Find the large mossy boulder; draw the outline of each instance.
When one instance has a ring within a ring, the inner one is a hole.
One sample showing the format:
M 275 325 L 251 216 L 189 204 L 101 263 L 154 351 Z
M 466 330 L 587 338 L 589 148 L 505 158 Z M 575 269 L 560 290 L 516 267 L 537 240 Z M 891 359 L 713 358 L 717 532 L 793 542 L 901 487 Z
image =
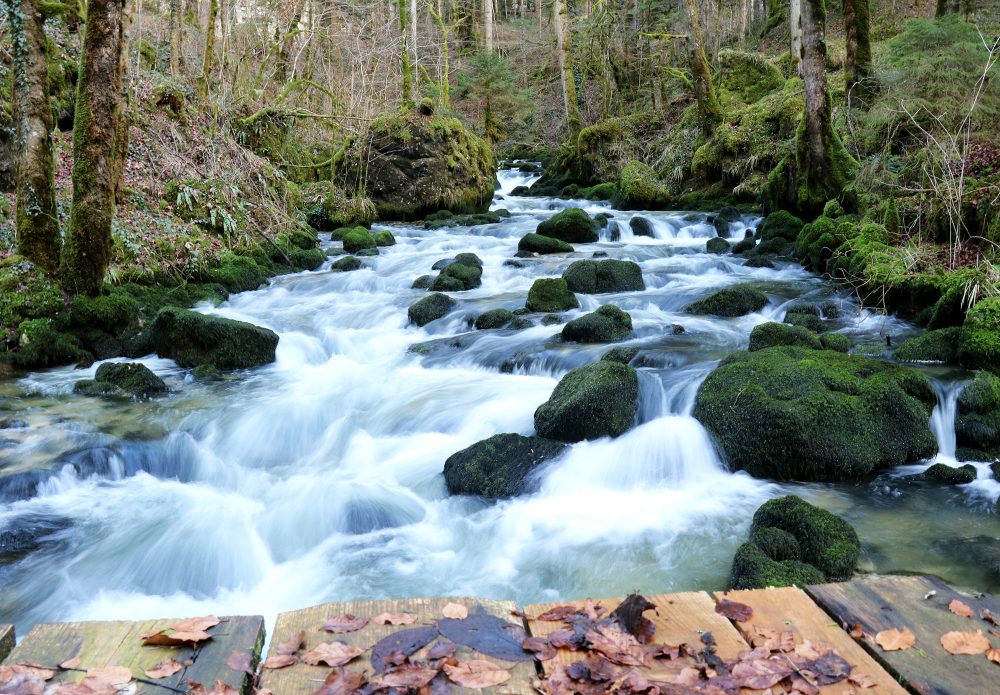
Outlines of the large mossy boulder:
M 302 202 L 301 209 L 311 227 L 319 231 L 326 232 L 343 227 L 368 226 L 376 219 L 376 209 L 371 201 L 363 197 L 350 197 L 331 181 L 322 181 L 308 184 L 302 187 Z
M 342 238 L 344 250 L 350 254 L 356 254 L 364 249 L 377 249 L 377 244 L 375 239 L 369 231 L 363 227 L 348 228 L 344 233 Z
M 496 158 L 488 143 L 466 129 L 458 119 L 412 112 L 407 114 L 387 113 L 375 118 L 366 132 L 348 141 L 337 158 L 335 182 L 345 190 L 355 190 L 360 182 L 365 182 L 366 196 L 373 202 L 380 220 L 418 220 L 443 208 L 458 213 L 486 212 L 493 196 L 495 184 Z
M 542 438 L 509 433 L 496 435 L 476 443 L 450 456 L 444 464 L 444 477 L 450 494 L 477 495 L 492 498 L 505 498 L 519 495 L 530 491 L 529 476 L 540 464 L 559 455 L 566 447 L 565 443 Z
M 751 331 L 748 351 L 754 352 L 772 347 L 783 345 L 793 345 L 816 350 L 824 349 L 820 339 L 816 334 L 804 327 L 788 325 L 783 323 L 769 322 L 757 326 Z
M 535 233 L 530 233 L 521 238 L 518 244 L 518 253 L 537 254 L 571 253 L 574 249 L 572 245 L 562 240 Z
M 213 366 L 218 369 L 238 369 L 255 367 L 274 362 L 276 349 L 279 339 L 277 334 L 270 330 L 245 322 L 206 315 L 173 307 L 166 307 L 158 313 L 152 327 L 152 339 L 155 350 L 159 356 L 172 359 L 181 367 Z
M 589 260 L 574 261 L 565 271 L 562 276 L 571 291 L 586 294 L 640 291 L 645 289 L 641 267 L 633 261 L 608 259 L 599 261 Z
M 632 321 L 630 315 L 615 305 L 604 305 L 594 312 L 583 315 L 566 323 L 561 333 L 562 340 L 570 342 L 587 343 L 601 343 L 616 342 L 627 339 L 632 334 Z
M 979 371 L 968 386 L 961 393 L 958 400 L 958 413 L 955 424 L 958 453 L 960 457 L 967 459 L 989 460 L 1000 457 L 1000 377 L 985 371 Z
M 963 327 L 960 344 L 960 359 L 963 366 L 972 369 L 986 369 L 1000 375 L 1000 297 L 991 297 L 979 301 L 967 313 Z
M 579 308 L 579 302 L 574 293 L 570 291 L 565 280 L 561 278 L 542 278 L 534 281 L 529 291 L 525 307 L 531 312 L 554 313 Z
M 166 383 L 142 363 L 104 363 L 97 368 L 94 380 L 85 380 L 77 382 L 74 386 L 74 391 L 84 395 L 111 397 L 127 397 L 144 398 L 167 391 Z
M 708 377 L 699 390 L 693 415 L 713 434 L 733 469 L 745 470 L 754 476 L 781 480 L 826 481 L 859 480 L 881 470 L 927 458 L 936 452 L 937 445 L 928 423 L 937 396 L 926 377 L 912 369 L 864 357 L 792 346 L 780 346 L 747 353 L 732 353 Z
M 736 97 L 740 101 L 746 104 L 752 104 L 769 94 L 783 88 L 785 79 L 778 67 L 761 54 L 725 49 L 721 49 L 716 57 L 720 67 L 719 75 L 722 89 Z
M 567 208 L 538 224 L 536 230 L 537 234 L 570 243 L 590 243 L 598 241 L 599 237 L 597 232 L 601 224 L 580 208 Z
M 942 463 L 935 463 L 928 468 L 921 476 L 924 480 L 934 483 L 946 485 L 958 485 L 971 483 L 977 479 L 977 470 L 974 465 L 968 464 L 957 467 L 952 466 Z
M 669 197 L 666 186 L 662 183 L 654 170 L 648 165 L 633 159 L 624 165 L 619 175 L 617 190 L 613 201 L 616 208 L 626 210 L 654 210 L 661 209 L 667 204 Z
M 737 317 L 761 310 L 767 303 L 767 296 L 761 291 L 755 288 L 744 285 L 738 285 L 734 287 L 725 288 L 689 305 L 685 309 L 685 313 L 696 315 L 713 315 L 723 317 Z
M 954 364 L 958 361 L 961 332 L 960 328 L 954 327 L 928 331 L 921 335 L 905 339 L 893 355 L 896 360 L 906 362 L 936 362 L 950 364 Z
M 482 313 L 475 319 L 474 324 L 475 328 L 479 330 L 494 329 L 502 328 L 511 322 L 514 318 L 514 314 L 510 310 L 503 308 L 496 308 Z
M 752 251 L 758 255 L 763 254 L 794 255 L 799 235 L 804 225 L 802 220 L 791 213 L 784 210 L 778 210 L 769 214 L 758 228 L 755 236 L 760 242 Z
M 450 313 L 458 302 L 444 294 L 434 293 L 417 301 L 408 307 L 408 318 L 414 324 L 421 327 Z
M 439 274 L 429 288 L 433 291 L 463 291 L 478 288 L 481 284 L 482 273 L 483 273 L 481 260 L 473 254 L 460 254 L 441 269 Z
M 536 409 L 534 416 L 536 432 L 539 436 L 565 442 L 575 442 L 607 436 L 620 436 L 632 426 L 637 411 L 638 377 L 634 369 L 624 364 L 610 361 L 601 361 L 572 370 L 566 374 L 556 387 L 549 399 Z
M 772 560 L 756 543 L 746 542 L 737 549 L 732 564 L 729 580 L 729 588 L 739 590 L 772 587 L 802 586 L 824 583 L 825 579 L 822 572 L 810 565 L 796 560 Z

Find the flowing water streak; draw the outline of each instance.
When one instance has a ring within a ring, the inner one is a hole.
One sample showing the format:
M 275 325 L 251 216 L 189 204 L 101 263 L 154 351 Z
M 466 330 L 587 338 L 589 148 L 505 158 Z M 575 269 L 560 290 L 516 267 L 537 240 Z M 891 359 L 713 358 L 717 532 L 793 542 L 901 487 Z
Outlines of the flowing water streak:
M 956 452 L 956 420 L 958 409 L 958 401 L 962 392 L 967 385 L 968 381 L 943 382 L 933 378 L 931 381 L 937 396 L 937 402 L 932 411 L 930 421 L 930 426 L 938 444 L 938 451 L 935 461 L 954 463 Z

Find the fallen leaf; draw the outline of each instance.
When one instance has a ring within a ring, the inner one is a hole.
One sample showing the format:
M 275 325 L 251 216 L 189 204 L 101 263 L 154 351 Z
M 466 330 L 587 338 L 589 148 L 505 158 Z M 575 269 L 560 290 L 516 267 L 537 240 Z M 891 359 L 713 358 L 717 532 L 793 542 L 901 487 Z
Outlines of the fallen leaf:
M 348 614 L 342 614 L 328 620 L 322 630 L 337 634 L 353 632 L 361 629 L 369 623 L 369 619 Z
M 848 678 L 849 682 L 863 689 L 876 687 L 877 683 L 874 678 L 867 674 L 853 672 Z
M 371 622 L 376 624 L 401 625 L 407 625 L 415 623 L 415 617 L 411 614 L 400 612 L 388 612 L 377 615 L 371 618 Z
M 555 607 L 546 611 L 537 617 L 536 620 L 546 622 L 557 622 L 562 621 L 571 616 L 580 613 L 579 609 L 568 605 L 564 605 Z
M 323 663 L 334 668 L 342 666 L 364 653 L 362 649 L 339 642 L 321 643 L 311 650 L 301 655 L 301 661 L 314 666 Z
M 255 672 L 251 664 L 252 658 L 250 653 L 233 650 L 224 663 L 232 670 L 246 673 L 253 677 Z
M 453 642 L 467 646 L 483 655 L 507 661 L 529 661 L 533 658 L 521 648 L 521 644 L 527 636 L 523 628 L 492 615 L 473 615 L 464 620 L 444 619 L 439 620 L 437 628 L 441 635 Z
M 78 657 L 72 658 L 59 664 L 59 668 L 68 670 L 72 669 L 76 669 L 80 665 L 81 661 Z
M 655 610 L 655 605 L 643 596 L 633 593 L 626 598 L 612 613 L 612 617 L 630 634 L 634 636 L 640 643 L 645 644 L 649 643 L 655 635 L 655 624 L 643 615 L 644 611 Z
M 745 622 L 751 618 L 753 614 L 753 609 L 748 605 L 723 598 L 715 605 L 715 612 L 731 620 L 738 622 Z
M 268 669 L 279 669 L 291 666 L 299 662 L 299 658 L 293 655 L 277 654 L 266 659 L 263 664 L 263 668 Z
M 143 638 L 143 645 L 148 646 L 181 646 L 190 643 L 198 643 L 212 638 L 212 635 L 204 631 L 184 632 L 175 631 L 168 633 L 168 628 L 156 632 L 150 633 Z
M 456 666 L 445 664 L 444 670 L 450 680 L 460 686 L 467 688 L 486 688 L 500 685 L 508 681 L 511 676 L 510 672 L 491 662 L 484 660 L 475 660 L 461 663 Z
M 420 627 L 398 631 L 380 640 L 372 647 L 371 662 L 376 673 L 380 673 L 388 669 L 391 664 L 391 656 L 396 653 L 402 653 L 404 657 L 408 657 L 434 640 L 439 635 L 436 627 Z
M 207 616 L 198 617 L 183 620 L 171 626 L 172 629 L 178 632 L 203 632 L 218 625 L 221 621 L 212 614 Z
M 304 630 L 292 635 L 282 642 L 277 645 L 276 652 L 279 655 L 290 655 L 294 654 L 304 647 L 306 642 L 306 632 Z
M 53 670 L 20 664 L 0 665 L 0 693 L 12 693 L 16 695 L 40 695 L 45 688 L 45 682 L 53 678 L 55 674 Z
M 366 678 L 364 674 L 341 668 L 332 671 L 326 678 L 322 687 L 312 695 L 351 695 L 365 684 Z
M 851 628 L 849 632 L 850 637 L 856 641 L 860 642 L 864 635 L 862 627 L 860 623 L 856 622 Z
M 945 650 L 954 655 L 976 655 L 981 654 L 990 648 L 989 640 L 985 637 L 981 631 L 967 632 L 952 631 L 941 636 L 940 641 Z
M 819 658 L 812 661 L 809 665 L 809 670 L 817 674 L 816 681 L 818 685 L 823 686 L 837 683 L 846 679 L 851 673 L 853 666 L 835 652 L 831 650 Z
M 915 636 L 909 629 L 905 627 L 901 630 L 894 628 L 878 632 L 875 636 L 876 643 L 885 651 L 905 650 L 911 647 L 915 644 Z
M 220 680 L 216 680 L 213 689 L 209 690 L 202 684 L 192 681 L 188 681 L 189 690 L 188 691 L 189 695 L 239 695 L 239 691 Z
M 1000 616 L 994 613 L 987 609 L 983 609 L 980 613 L 980 618 L 995 625 L 1000 625 Z
M 601 653 L 611 662 L 622 665 L 643 666 L 645 662 L 643 649 L 635 637 L 614 625 L 600 625 L 586 633 L 587 642 L 593 650 Z
M 124 685 L 128 683 L 132 680 L 133 676 L 129 668 L 123 667 L 117 667 L 113 666 L 88 669 L 82 684 L 86 685 L 88 680 L 101 681 L 115 686 Z
M 448 659 L 453 656 L 457 648 L 455 644 L 444 642 L 437 642 L 429 649 L 426 656 L 428 660 Z
M 538 661 L 547 661 L 556 657 L 557 653 L 556 649 L 552 646 L 546 638 L 540 637 L 529 637 L 522 642 L 522 648 L 526 651 L 534 654 L 534 658 Z
M 972 609 L 968 605 L 957 599 L 953 599 L 948 605 L 948 608 L 952 613 L 965 618 L 972 618 L 974 614 Z
M 467 607 L 456 603 L 449 603 L 442 608 L 442 613 L 445 618 L 456 619 L 464 619 L 468 617 L 468 611 Z
M 145 675 L 149 678 L 154 679 L 160 679 L 168 677 L 182 670 L 183 666 L 173 658 L 168 658 L 161 661 L 151 668 L 145 671 Z
M 1000 664 L 1000 649 L 996 648 L 989 648 L 985 653 L 987 659 L 995 663 Z
M 372 681 L 383 687 L 396 688 L 408 688 L 419 689 L 429 684 L 439 672 L 437 669 L 425 667 L 413 664 L 407 664 L 377 677 Z
M 732 668 L 731 677 L 742 687 L 760 690 L 764 690 L 772 687 L 793 673 L 791 667 L 781 662 L 766 660 L 757 660 L 748 662 L 739 662 Z

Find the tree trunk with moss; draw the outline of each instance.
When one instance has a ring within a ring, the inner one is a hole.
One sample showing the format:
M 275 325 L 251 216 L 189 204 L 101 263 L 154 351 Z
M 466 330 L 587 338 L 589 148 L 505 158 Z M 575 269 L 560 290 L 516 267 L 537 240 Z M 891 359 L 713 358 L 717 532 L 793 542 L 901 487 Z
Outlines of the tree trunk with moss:
M 214 57 L 214 52 L 216 37 L 216 25 L 219 8 L 218 0 L 210 0 L 208 15 L 206 23 L 206 40 L 203 61 L 202 74 L 199 80 L 199 90 L 201 99 L 204 100 L 208 97 L 209 89 L 209 85 Z
M 796 168 L 796 195 L 799 211 L 808 216 L 818 214 L 828 200 L 839 197 L 853 176 L 855 163 L 832 127 L 831 105 L 826 80 L 825 8 L 823 0 L 802 0 L 803 59 L 802 73 L 805 89 L 805 108 L 797 133 Z
M 402 83 L 401 87 L 402 95 L 402 104 L 404 108 L 410 108 L 414 106 L 413 83 L 413 69 L 410 58 L 409 35 L 408 0 L 398 0 L 397 5 L 398 9 L 402 42 L 401 40 L 400 56 L 402 76 Z
M 15 221 L 18 252 L 44 270 L 53 273 L 58 272 L 61 243 L 53 180 L 53 155 L 51 142 L 52 116 L 48 95 L 49 89 L 47 70 L 46 39 L 43 26 L 44 20 L 37 0 L 3 0 L 12 34 L 14 52 L 13 113 L 16 130 L 16 206 Z
M 482 0 L 484 5 L 484 27 L 485 49 L 488 53 L 492 53 L 494 49 L 494 11 L 493 0 Z
M 688 47 L 692 77 L 693 87 L 698 106 L 699 120 L 702 132 L 706 138 L 710 137 L 723 119 L 722 109 L 714 90 L 710 71 L 704 50 L 704 46 L 697 5 L 695 0 L 687 0 L 690 28 Z
M 292 12 L 281 36 L 275 70 L 273 82 L 279 89 L 288 78 L 292 62 L 292 53 L 295 39 L 299 33 L 299 28 L 306 5 L 306 0 L 299 0 L 292 8 Z
M 957 14 L 961 12 L 962 6 L 962 0 L 937 0 L 935 16 L 938 17 L 942 17 L 949 14 Z
M 112 224 L 115 210 L 116 160 L 118 134 L 123 110 L 122 93 L 123 70 L 121 58 L 126 22 L 125 0 L 90 0 L 81 56 L 73 132 L 74 154 L 72 203 L 69 232 L 62 259 L 62 277 L 64 289 L 73 293 L 95 295 L 100 292 L 110 258 Z
M 179 77 L 181 73 L 181 69 L 183 65 L 182 52 L 182 33 L 183 29 L 181 0 L 169 0 L 169 26 L 170 48 L 170 73 L 172 77 Z
M 801 9 L 803 0 L 791 0 L 790 5 L 789 23 L 790 25 L 790 53 L 791 63 L 796 74 L 802 75 L 802 26 Z
M 843 6 L 846 38 L 845 77 L 848 105 L 867 104 L 874 91 L 872 80 L 872 60 L 869 29 L 870 25 L 869 0 L 844 0 Z
M 577 97 L 573 66 L 569 20 L 570 20 L 567 0 L 553 0 L 553 28 L 556 38 L 557 47 L 567 128 L 572 138 L 576 136 L 581 128 L 581 121 Z

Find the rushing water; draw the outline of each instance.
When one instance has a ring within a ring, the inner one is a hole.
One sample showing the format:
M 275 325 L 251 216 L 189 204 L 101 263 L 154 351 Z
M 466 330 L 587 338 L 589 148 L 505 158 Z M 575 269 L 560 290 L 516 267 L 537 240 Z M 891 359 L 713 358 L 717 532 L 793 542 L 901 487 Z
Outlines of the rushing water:
M 0 564 L 0 621 L 16 621 L 20 632 L 42 620 L 149 617 L 201 613 L 276 613 L 331 599 L 469 594 L 526 601 L 724 586 L 730 560 L 757 506 L 770 497 L 795 491 L 846 517 L 860 530 L 866 569 L 931 571 L 978 589 L 998 588 L 979 562 L 957 554 L 951 539 L 1000 535 L 994 504 L 1000 490 L 982 463 L 977 483 L 959 488 L 933 488 L 908 477 L 930 464 L 899 469 L 863 485 L 778 485 L 727 471 L 705 430 L 690 415 L 699 383 L 729 350 L 744 348 L 754 325 L 782 318 L 790 302 L 800 298 L 835 300 L 842 315 L 829 326 L 875 348 L 914 330 L 904 322 L 867 313 L 824 281 L 789 262 L 772 269 L 746 269 L 741 258 L 708 255 L 703 246 L 716 233 L 704 214 L 615 212 L 615 222 L 599 243 L 578 246 L 575 254 L 508 263 L 521 236 L 559 209 L 578 204 L 592 213 L 611 211 L 607 204 L 506 195 L 530 177 L 504 170 L 495 207 L 507 207 L 514 215 L 500 224 L 435 231 L 404 225 L 390 227 L 400 242 L 352 273 L 307 272 L 274 279 L 269 286 L 199 310 L 267 326 L 281 335 L 276 364 L 216 381 L 199 381 L 167 359 L 142 359 L 173 387 L 170 395 L 143 403 L 114 403 L 75 396 L 71 386 L 97 369 L 59 368 L 0 383 L 0 529 L 34 529 L 39 548 L 12 563 Z M 561 344 L 558 326 L 540 325 L 521 331 L 473 331 L 469 321 L 491 307 L 519 308 L 534 278 L 559 275 L 571 260 L 599 252 L 641 263 L 647 290 L 581 298 L 575 316 L 612 301 L 631 313 L 636 331 L 627 344 L 642 348 L 638 426 L 617 439 L 579 443 L 540 470 L 537 494 L 497 503 L 447 495 L 441 471 L 448 455 L 496 432 L 532 432 L 532 415 L 567 370 L 597 359 L 608 347 Z M 483 287 L 457 294 L 459 309 L 422 329 L 407 325 L 406 307 L 425 293 L 409 288 L 435 261 L 470 251 L 484 259 Z M 687 316 L 682 308 L 721 286 L 752 281 L 771 298 L 763 311 L 736 319 Z M 941 402 L 933 420 L 943 457 L 954 456 L 954 407 L 962 374 L 939 377 Z M 634 236 L 627 221 L 636 214 L 652 220 L 655 237 Z M 731 238 L 738 240 L 760 220 L 748 217 L 730 225 Z

